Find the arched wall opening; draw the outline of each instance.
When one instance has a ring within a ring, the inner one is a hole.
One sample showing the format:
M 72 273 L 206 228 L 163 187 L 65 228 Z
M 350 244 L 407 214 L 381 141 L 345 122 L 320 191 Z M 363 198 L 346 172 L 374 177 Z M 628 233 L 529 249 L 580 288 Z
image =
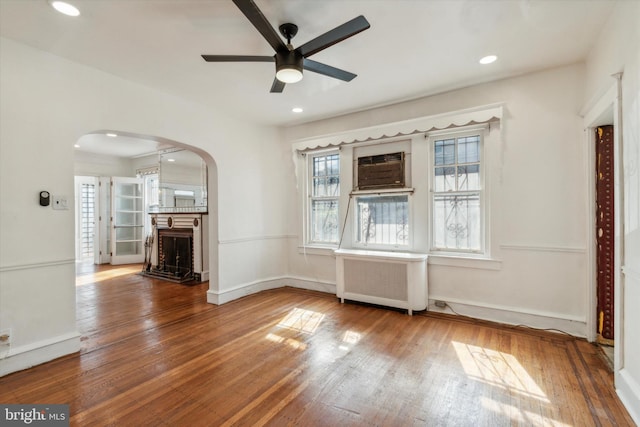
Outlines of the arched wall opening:
M 206 229 L 208 233 L 207 237 L 208 251 L 208 277 L 210 290 L 218 290 L 219 269 L 218 262 L 219 257 L 218 242 L 218 171 L 216 161 L 208 152 L 198 147 L 182 142 L 158 136 L 137 134 L 113 129 L 100 129 L 88 133 L 79 138 L 76 148 L 81 149 L 81 143 L 91 136 L 93 144 L 100 144 L 107 153 L 110 149 L 109 144 L 113 144 L 115 152 L 115 142 L 120 138 L 130 144 L 138 142 L 148 150 L 150 146 L 155 151 L 160 152 L 168 148 L 186 150 L 198 155 L 206 165 L 206 216 L 204 216 L 208 222 Z M 90 175 L 100 175 L 100 170 L 94 173 L 90 171 Z M 117 138 L 112 136 L 117 134 Z M 83 175 L 87 175 L 86 171 Z

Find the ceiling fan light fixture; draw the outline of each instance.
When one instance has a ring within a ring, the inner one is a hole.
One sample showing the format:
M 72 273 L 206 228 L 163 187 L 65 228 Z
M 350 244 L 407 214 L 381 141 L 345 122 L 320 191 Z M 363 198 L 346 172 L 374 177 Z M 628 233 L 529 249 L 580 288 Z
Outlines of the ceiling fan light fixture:
M 296 68 L 292 67 L 286 67 L 282 68 L 276 72 L 276 78 L 280 81 L 284 83 L 295 83 L 300 81 L 303 77 L 302 71 Z

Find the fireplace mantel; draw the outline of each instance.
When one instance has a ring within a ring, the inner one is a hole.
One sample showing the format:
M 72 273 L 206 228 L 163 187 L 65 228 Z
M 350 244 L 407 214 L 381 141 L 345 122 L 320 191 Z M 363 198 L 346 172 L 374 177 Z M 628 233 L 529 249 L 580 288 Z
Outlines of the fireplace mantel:
M 154 213 L 150 214 L 153 228 L 153 238 L 149 260 L 151 265 L 151 270 L 158 269 L 160 263 L 159 244 L 161 230 L 173 230 L 171 231 L 187 230 L 191 231 L 193 238 L 193 255 L 192 264 L 195 281 L 205 281 L 209 280 L 208 256 L 208 220 L 207 213 L 191 212 L 187 213 L 177 212 L 172 213 Z

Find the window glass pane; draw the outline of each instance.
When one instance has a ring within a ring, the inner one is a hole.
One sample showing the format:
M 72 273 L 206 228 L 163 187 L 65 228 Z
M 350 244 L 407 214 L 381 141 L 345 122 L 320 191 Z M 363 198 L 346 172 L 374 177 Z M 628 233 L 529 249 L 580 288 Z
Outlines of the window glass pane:
M 313 160 L 314 165 L 313 168 L 313 176 L 321 176 L 325 175 L 325 157 L 315 157 Z
M 479 136 L 475 135 L 458 139 L 458 163 L 464 163 L 479 162 Z
M 339 173 L 339 159 L 338 155 L 331 155 L 333 156 L 329 156 L 330 166 L 329 173 L 332 175 L 338 175 Z
M 326 196 L 326 182 L 325 178 L 314 178 L 313 181 L 313 187 L 312 191 L 313 191 L 312 195 L 317 197 L 321 197 Z
M 434 188 L 436 192 L 450 191 L 455 190 L 455 167 L 440 167 L 435 169 L 435 173 Z
M 462 191 L 475 190 L 480 190 L 480 177 L 479 172 L 480 166 L 477 164 L 473 165 L 459 166 L 458 169 L 458 190 Z
M 407 195 L 399 196 L 374 196 L 358 197 L 356 202 L 357 208 L 357 221 L 356 225 L 357 229 L 357 241 L 361 244 L 390 245 L 396 246 L 409 244 L 409 232 L 408 199 Z
M 328 178 L 327 179 L 327 195 L 330 196 L 338 196 L 339 194 L 339 177 L 337 176 L 332 176 Z
M 311 234 L 311 240 L 317 242 L 334 243 L 338 241 L 338 204 L 336 201 L 328 200 L 313 200 L 311 210 L 311 221 L 312 225 Z
M 468 250 L 481 250 L 480 203 L 479 194 L 473 194 L 471 195 L 458 195 L 454 196 L 442 195 L 436 195 L 434 198 L 434 246 L 439 249 Z
M 435 141 L 434 151 L 435 161 L 435 165 L 447 165 L 455 163 L 455 141 L 456 140 L 452 139 L 445 140 Z

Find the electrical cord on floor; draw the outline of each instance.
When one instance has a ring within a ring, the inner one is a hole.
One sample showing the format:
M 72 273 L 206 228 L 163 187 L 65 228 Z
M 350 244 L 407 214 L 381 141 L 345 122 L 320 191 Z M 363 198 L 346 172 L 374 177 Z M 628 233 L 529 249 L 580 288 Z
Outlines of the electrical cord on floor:
M 568 336 L 573 338 L 577 338 L 577 337 L 565 331 L 559 329 L 553 328 L 538 328 L 522 324 L 513 325 L 505 324 L 500 324 L 510 328 L 522 328 L 539 331 L 543 331 L 560 333 Z M 454 310 L 449 303 L 444 302 L 444 307 L 439 307 L 435 304 L 428 305 L 428 310 L 432 308 L 443 309 L 448 309 L 454 314 L 460 317 L 476 321 L 477 320 L 483 320 L 469 316 L 461 314 Z

